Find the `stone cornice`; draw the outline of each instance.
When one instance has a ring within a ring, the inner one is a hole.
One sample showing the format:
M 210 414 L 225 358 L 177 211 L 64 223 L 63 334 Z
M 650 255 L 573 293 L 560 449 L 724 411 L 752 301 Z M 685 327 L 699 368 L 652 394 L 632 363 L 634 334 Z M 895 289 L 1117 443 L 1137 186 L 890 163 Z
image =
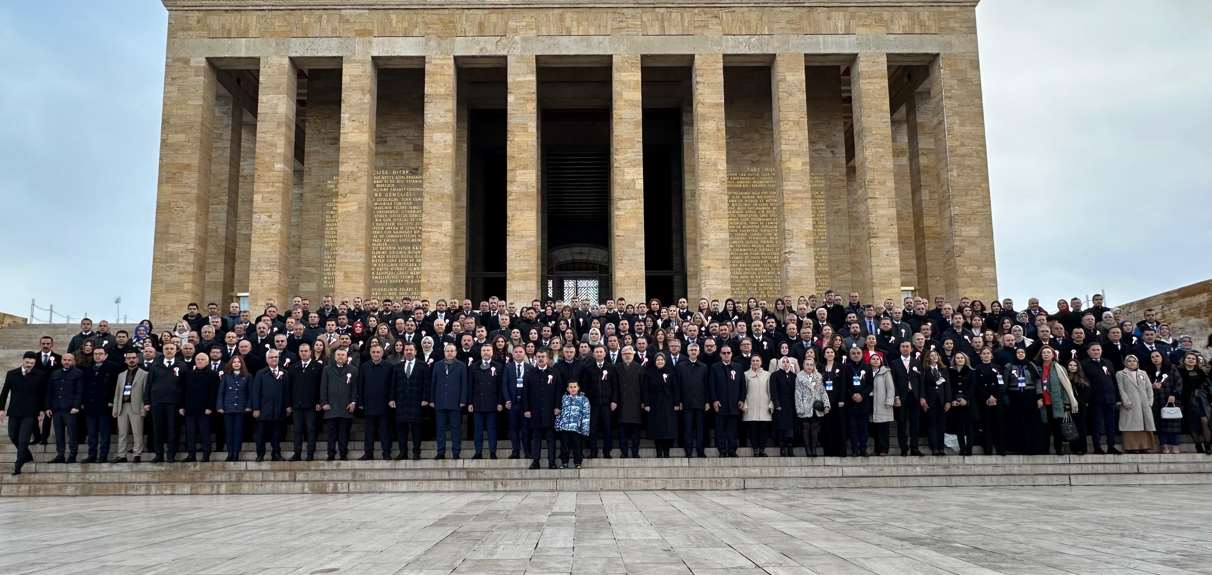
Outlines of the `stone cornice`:
M 164 6 L 171 11 L 204 10 L 300 10 L 436 9 L 587 8 L 692 8 L 811 7 L 975 7 L 981 0 L 625 0 L 368 0 L 162 0 Z

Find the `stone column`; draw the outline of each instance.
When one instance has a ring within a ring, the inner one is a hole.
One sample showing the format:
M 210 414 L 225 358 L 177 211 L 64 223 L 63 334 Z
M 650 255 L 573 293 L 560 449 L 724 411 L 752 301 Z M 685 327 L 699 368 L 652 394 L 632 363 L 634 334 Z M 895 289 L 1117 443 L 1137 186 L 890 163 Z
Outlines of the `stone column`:
M 810 154 L 808 179 L 814 204 L 817 208 L 814 213 L 817 271 L 817 294 L 821 295 L 830 288 L 846 293 L 851 287 L 848 193 L 844 124 L 841 90 L 841 69 L 837 66 L 815 66 L 808 69 L 806 75 Z
M 337 191 L 337 250 L 330 256 L 335 258 L 334 292 L 338 301 L 358 296 L 369 297 L 370 276 L 371 204 L 376 144 L 376 124 L 378 76 L 373 60 L 367 55 L 345 56 L 342 66 L 338 176 Z
M 900 285 L 917 287 L 917 261 L 915 247 L 918 243 L 915 229 L 910 168 L 907 114 L 903 107 L 893 115 L 891 124 L 893 144 L 894 179 L 896 194 L 896 208 L 898 247 L 900 255 Z
M 423 165 L 422 171 L 424 200 L 423 205 L 421 255 L 421 297 L 435 301 L 442 298 L 449 298 L 463 291 L 463 286 L 455 286 L 455 268 L 463 263 L 455 261 L 454 236 L 466 232 L 463 228 L 454 226 L 455 189 L 454 184 L 456 129 L 456 72 L 453 55 L 425 57 L 424 92 Z
M 215 72 L 205 58 L 168 58 L 165 71 L 160 154 L 152 272 L 152 287 L 149 316 L 160 325 L 179 317 L 186 304 L 197 301 L 201 306 L 205 286 L 210 177 L 216 85 Z
M 527 304 L 539 295 L 541 274 L 541 244 L 539 231 L 539 125 L 537 91 L 537 63 L 534 55 L 509 55 L 507 61 L 507 210 L 506 251 L 507 255 L 506 294 L 507 301 Z
M 698 295 L 702 297 L 724 299 L 731 296 L 731 282 L 727 184 L 723 58 L 722 54 L 696 54 L 693 67 L 693 119 L 696 193 L 695 204 L 697 247 L 694 260 L 689 260 L 689 265 L 698 268 Z
M 255 173 L 251 230 L 249 307 L 254 317 L 260 313 L 263 305 L 270 298 L 275 299 L 282 310 L 287 298 L 289 269 L 292 264 L 288 257 L 290 202 L 293 186 L 295 129 L 296 125 L 297 69 L 288 56 L 269 56 L 260 60 Z
M 860 52 L 852 68 L 852 75 L 856 192 L 856 236 L 868 240 L 865 244 L 855 246 L 858 255 L 857 286 L 863 300 L 878 305 L 887 297 L 900 302 L 900 258 L 898 242 L 887 60 L 886 54 L 881 52 Z
M 774 138 L 774 158 L 776 177 L 782 203 L 782 271 L 781 294 L 796 297 L 814 293 L 817 284 L 816 273 L 814 211 L 813 200 L 809 185 L 809 140 L 807 118 L 806 84 L 804 55 L 800 53 L 776 54 L 772 74 L 772 103 Z
M 612 59 L 611 190 L 612 207 L 611 218 L 611 264 L 613 297 L 624 297 L 630 302 L 643 302 L 646 292 L 643 156 L 643 126 L 641 57 L 637 55 L 614 55 Z
M 979 60 L 976 52 L 966 53 L 944 53 L 936 57 L 930 67 L 929 85 L 934 107 L 932 122 L 935 142 L 940 198 L 945 210 L 943 219 L 950 222 L 950 230 L 944 237 L 946 296 L 952 303 L 965 296 L 987 302 L 998 296 L 994 249 Z
M 938 188 L 938 173 L 934 151 L 935 141 L 933 129 L 934 107 L 930 101 L 929 92 L 919 89 L 905 104 L 908 130 L 909 164 L 914 220 L 918 294 L 931 300 L 936 296 L 946 296 L 947 288 L 943 274 L 945 257 L 940 217 L 943 210 L 940 206 Z
M 241 146 L 243 134 L 243 110 L 240 103 L 223 89 L 216 96 L 211 160 L 209 212 L 206 251 L 206 286 L 203 299 L 224 304 L 230 301 L 235 291 L 234 286 L 236 255 L 237 212 L 240 171 Z

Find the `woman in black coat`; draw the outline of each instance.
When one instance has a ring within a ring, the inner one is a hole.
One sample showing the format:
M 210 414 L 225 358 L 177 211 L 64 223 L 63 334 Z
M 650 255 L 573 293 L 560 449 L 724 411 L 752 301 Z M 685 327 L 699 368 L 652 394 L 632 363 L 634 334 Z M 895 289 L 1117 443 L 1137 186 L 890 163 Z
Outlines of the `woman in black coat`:
M 672 371 L 667 364 L 663 354 L 656 354 L 646 367 L 643 395 L 644 410 L 648 417 L 648 437 L 656 443 L 657 457 L 668 458 L 670 448 L 677 435 L 677 405 L 681 402 Z
M 831 408 L 824 416 L 822 424 L 822 443 L 825 455 L 842 457 L 846 457 L 846 431 L 845 392 L 846 386 L 842 384 L 841 377 L 842 363 L 835 348 L 827 347 L 822 352 L 823 361 L 820 368 L 826 393 L 829 397 Z
M 975 372 L 969 364 L 969 358 L 965 353 L 957 352 L 952 358 L 948 371 L 952 389 L 951 410 L 948 416 L 948 429 L 957 436 L 961 455 L 971 455 L 973 445 L 976 440 L 973 430 L 977 407 L 974 385 Z
M 925 411 L 924 415 L 928 434 L 928 443 L 933 455 L 938 456 L 945 455 L 944 436 L 946 420 L 946 413 L 950 411 L 953 398 L 950 374 L 938 350 L 930 350 L 927 355 L 923 371 L 921 406 Z
M 774 407 L 773 419 L 780 447 L 780 456 L 792 456 L 792 451 L 796 428 L 798 424 L 795 407 L 795 389 L 796 375 L 794 358 L 788 356 L 778 359 L 778 369 L 771 374 L 771 386 L 773 393 L 772 399 Z
M 623 361 L 617 363 L 617 369 L 619 392 L 619 400 L 617 414 L 621 432 L 621 446 L 623 458 L 639 456 L 639 438 L 643 420 L 645 367 L 634 361 L 634 349 L 627 347 L 622 350 Z

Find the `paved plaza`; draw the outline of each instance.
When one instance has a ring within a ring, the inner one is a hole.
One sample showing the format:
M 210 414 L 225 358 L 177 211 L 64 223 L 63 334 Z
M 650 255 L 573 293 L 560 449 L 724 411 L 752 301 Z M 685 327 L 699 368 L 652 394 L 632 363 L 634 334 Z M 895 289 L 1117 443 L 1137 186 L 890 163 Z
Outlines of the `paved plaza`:
M 0 573 L 272 573 L 279 574 L 358 573 L 697 573 L 933 573 L 1128 574 L 1212 573 L 1212 489 L 1202 486 L 1159 486 L 1155 487 L 755 490 L 740 492 L 660 492 L 425 494 L 338 496 L 273 496 L 93 498 L 0 499 Z

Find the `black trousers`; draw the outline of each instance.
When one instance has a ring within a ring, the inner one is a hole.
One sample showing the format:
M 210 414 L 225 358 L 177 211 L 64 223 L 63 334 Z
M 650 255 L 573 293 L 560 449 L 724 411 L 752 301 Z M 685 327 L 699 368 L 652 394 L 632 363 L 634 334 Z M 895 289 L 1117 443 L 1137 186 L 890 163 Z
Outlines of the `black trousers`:
M 591 434 L 588 439 L 589 453 L 597 456 L 599 439 L 602 441 L 603 454 L 610 454 L 613 448 L 613 440 L 612 413 L 609 408 L 609 402 L 604 404 L 591 406 L 591 421 L 590 426 Z
M 211 420 L 211 415 L 200 414 L 198 415 L 187 415 L 185 418 L 185 429 L 187 453 L 189 457 L 196 457 L 197 451 L 197 445 L 201 445 L 203 455 L 208 458 L 211 454 L 212 444 L 210 440 Z
M 1047 429 L 1048 433 L 1051 437 L 1053 450 L 1056 455 L 1064 455 L 1064 447 L 1066 443 L 1063 438 L 1063 434 L 1061 430 L 1061 423 L 1064 418 L 1057 418 L 1052 415 L 1051 406 L 1046 406 L 1048 420 L 1047 425 Z M 1045 440 L 1045 445 L 1041 447 L 1044 454 L 1048 454 L 1048 447 Z
M 809 456 L 815 456 L 820 440 L 821 416 L 800 419 L 802 434 L 802 438 L 806 451 Z
M 329 457 L 334 457 L 339 453 L 343 457 L 347 457 L 348 453 L 348 446 L 352 422 L 351 418 L 335 417 L 326 420 L 327 432 L 327 452 Z
M 767 445 L 771 423 L 767 421 L 750 421 L 748 425 L 750 447 L 756 451 L 765 449 Z
M 231 459 L 238 459 L 241 450 L 243 439 L 243 433 L 246 416 L 242 411 L 237 413 L 224 413 L 224 420 L 226 452 Z
M 105 411 L 101 413 L 86 412 L 84 417 L 87 429 L 88 457 L 100 460 L 107 460 L 111 441 L 111 427 L 112 417 L 110 412 Z
M 520 404 L 514 403 L 508 413 L 508 433 L 511 444 L 511 451 L 515 454 L 520 454 L 524 452 L 528 458 L 530 455 L 528 421 L 524 416 L 524 411 Z
M 638 457 L 639 449 L 641 424 L 635 423 L 620 423 L 620 448 L 624 457 Z
M 724 454 L 731 455 L 736 453 L 738 446 L 737 426 L 740 416 L 736 415 L 717 414 L 715 418 L 716 424 L 716 441 L 717 449 L 720 454 Z
M 868 425 L 870 416 L 867 411 L 860 409 L 849 409 L 847 415 L 847 434 L 849 439 L 851 454 L 863 454 L 866 450 L 868 439 Z
M 540 460 L 542 455 L 542 443 L 544 439 L 547 441 L 548 449 L 548 462 L 553 465 L 555 464 L 557 453 L 556 441 L 554 431 L 552 427 L 538 428 L 531 428 L 532 449 L 532 459 L 536 462 Z
M 412 452 L 415 459 L 420 456 L 422 437 L 422 424 L 418 421 L 403 421 L 397 420 L 396 424 L 400 453 L 404 454 L 408 453 L 408 441 L 411 436 L 413 445 Z
M 33 460 L 33 456 L 28 446 L 38 425 L 36 416 L 10 416 L 8 418 L 8 433 L 10 440 L 17 450 L 15 469 L 20 470 L 23 465 Z
M 391 445 L 389 421 L 388 415 L 364 415 L 364 429 L 363 450 L 365 454 L 373 455 L 374 451 L 374 440 L 377 431 L 381 453 L 383 458 L 389 458 L 391 451 Z
M 941 404 L 931 406 L 925 414 L 927 429 L 929 449 L 933 451 L 941 451 L 945 449 L 944 439 L 946 415 Z
M 682 411 L 683 417 L 683 445 L 686 456 L 690 456 L 693 452 L 701 455 L 705 455 L 705 446 L 704 442 L 705 438 L 704 425 L 705 411 L 701 409 L 687 408 Z
M 1115 404 L 1100 404 L 1090 403 L 1089 408 L 1090 417 L 1088 421 L 1093 439 L 1093 444 L 1096 449 L 1100 448 L 1101 438 L 1106 435 L 1106 445 L 1108 449 L 1114 448 L 1116 440 L 1118 422 Z
M 77 451 L 78 447 L 76 434 L 78 418 L 76 414 L 71 414 L 70 411 L 55 411 L 52 416 L 56 447 L 57 456 L 63 457 L 66 449 L 68 456 L 74 459 L 77 455 Z
M 845 457 L 847 453 L 846 432 L 846 411 L 844 407 L 834 406 L 829 413 L 824 416 L 822 423 L 823 445 L 824 455 L 833 456 Z
M 995 453 L 1002 454 L 1006 452 L 1004 435 L 1004 416 L 1003 406 L 981 406 L 980 431 L 982 451 L 987 455 Z
M 879 455 L 887 455 L 890 449 L 890 441 L 889 434 L 891 422 L 872 423 L 873 430 L 875 453 Z
M 896 423 L 898 445 L 901 453 L 910 453 L 919 449 L 918 445 L 920 433 L 920 420 L 921 412 L 918 400 L 914 399 L 909 401 L 904 401 L 901 407 L 895 409 L 894 416 Z
M 267 420 L 259 419 L 256 423 L 255 435 L 256 453 L 259 458 L 264 457 L 266 450 L 266 443 L 270 443 L 271 456 L 274 458 L 281 458 L 281 452 L 280 445 L 282 437 L 282 421 L 278 420 Z
M 40 425 L 36 423 L 33 432 L 33 438 L 31 439 L 31 443 L 47 443 L 50 439 L 52 427 L 52 418 L 46 417 L 41 421 Z
M 1078 413 L 1072 413 L 1070 416 L 1078 432 L 1078 437 L 1070 442 L 1070 449 L 1072 453 L 1083 454 L 1087 451 L 1087 441 L 1086 418 L 1084 408 L 1079 408 Z
M 302 455 L 305 440 L 307 444 L 307 454 L 313 457 L 316 452 L 319 432 L 318 428 L 319 420 L 319 414 L 314 409 L 302 408 L 296 408 L 292 411 L 293 437 L 293 445 L 295 454 Z
M 561 448 L 560 453 L 560 461 L 566 465 L 571 457 L 575 465 L 580 465 L 582 462 L 582 447 L 583 437 L 580 433 L 573 431 L 559 431 Z
M 154 404 L 151 413 L 153 421 L 153 445 L 156 458 L 174 459 L 176 455 L 178 441 L 176 420 L 177 412 L 174 404 Z

